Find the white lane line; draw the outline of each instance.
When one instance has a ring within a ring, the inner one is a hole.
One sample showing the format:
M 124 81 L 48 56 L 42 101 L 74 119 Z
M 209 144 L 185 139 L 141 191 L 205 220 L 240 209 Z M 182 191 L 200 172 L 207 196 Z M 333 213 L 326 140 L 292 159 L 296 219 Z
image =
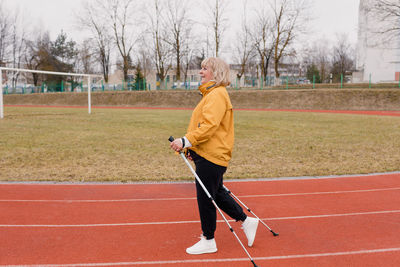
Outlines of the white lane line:
M 0 202 L 35 202 L 64 203 L 92 203 L 115 202 L 126 202 L 149 201 L 168 201 L 191 200 L 195 200 L 195 197 L 188 198 L 161 198 L 139 199 L 121 199 L 87 200 L 67 200 L 63 199 L 57 200 L 39 200 L 7 199 L 0 199 Z M 321 192 L 292 193 L 274 194 L 249 195 L 237 196 L 240 198 L 250 198 L 271 197 L 294 196 L 320 195 L 331 194 L 361 193 L 374 192 L 389 191 L 393 191 L 400 190 L 400 187 L 396 187 L 392 188 L 378 188 L 374 189 L 354 190 L 331 191 Z
M 332 194 L 336 194 L 355 193 L 361 193 L 372 192 L 389 191 L 393 191 L 400 190 L 400 187 L 395 187 L 393 188 L 382 188 L 374 189 L 354 190 L 348 190 L 336 191 L 318 192 L 298 193 L 275 194 L 269 195 L 254 195 L 242 196 L 245 197 L 273 197 L 278 196 L 276 197 L 287 196 L 294 196 L 313 195 L 317 195 Z
M 139 199 L 113 199 L 93 200 L 61 200 L 63 199 L 57 200 L 33 200 L 13 199 L 0 199 L 0 202 L 27 202 L 56 203 L 94 203 L 115 202 L 129 202 L 150 201 L 167 201 L 188 200 L 194 200 L 197 198 L 193 197 L 189 198 L 185 197 L 187 198 L 159 198 Z
M 22 225 L 4 224 L 0 224 L 0 228 L 23 227 L 32 228 L 36 227 L 49 228 L 69 228 L 76 227 L 74 228 L 83 227 L 104 227 L 127 226 L 135 226 L 158 225 L 183 224 L 199 223 L 199 221 L 172 221 L 168 222 L 149 222 L 127 223 L 121 223 L 99 224 L 75 224 L 67 225 L 69 224 L 61 225 L 50 225 L 42 224 Z M 384 211 L 360 212 L 352 213 L 332 214 L 301 216 L 286 217 L 266 218 L 262 218 L 263 221 L 280 220 L 294 220 L 301 219 L 324 218 L 333 217 L 356 216 L 368 215 L 381 214 L 385 214 L 400 213 L 400 210 L 388 210 Z M 222 223 L 225 221 L 219 220 L 216 222 Z M 228 221 L 234 222 L 234 220 L 230 220 Z
M 301 216 L 287 217 L 267 218 L 261 220 L 291 220 L 302 219 L 321 218 L 334 217 L 353 216 L 367 215 L 380 214 L 385 214 L 396 213 L 400 213 L 400 210 L 388 210 L 386 211 L 382 211 L 362 212 L 350 213 L 336 214 L 316 215 Z
M 19 266 L 32 267 L 74 267 L 81 266 L 85 267 L 98 266 L 113 266 L 136 265 L 153 265 L 176 264 L 185 264 L 208 263 L 213 263 L 236 262 L 244 262 L 249 261 L 249 258 L 225 258 L 221 259 L 205 259 L 183 260 L 174 260 L 152 261 L 144 261 L 122 262 L 96 263 L 86 263 L 64 264 L 45 264 L 9 265 L 0 265 L 0 267 L 15 267 Z M 254 261 L 285 260 L 288 259 L 311 258 L 321 257 L 338 256 L 355 255 L 366 254 L 383 253 L 396 252 L 400 251 L 400 247 L 396 247 L 392 248 L 374 249 L 352 251 L 332 252 L 324 253 L 302 254 L 288 255 L 278 256 L 256 257 L 253 258 Z

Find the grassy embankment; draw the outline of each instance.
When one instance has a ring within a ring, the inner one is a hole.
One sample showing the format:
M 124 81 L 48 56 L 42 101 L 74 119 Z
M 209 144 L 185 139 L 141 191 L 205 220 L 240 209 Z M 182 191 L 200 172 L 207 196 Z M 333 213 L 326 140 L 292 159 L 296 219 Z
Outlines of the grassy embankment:
M 229 90 L 230 97 L 234 108 L 255 108 L 278 109 L 317 109 L 340 110 L 400 110 L 400 89 L 370 89 L 366 88 L 348 89 L 335 89 L 319 88 L 317 89 L 277 90 Z M 160 90 L 158 91 L 120 91 L 98 92 L 92 93 L 92 105 L 96 106 L 123 106 L 146 107 L 180 107 L 193 108 L 200 99 L 200 97 L 197 90 Z M 87 93 L 47 93 L 43 94 L 9 95 L 4 95 L 4 103 L 10 105 L 21 104 L 25 105 L 29 104 L 34 105 L 67 105 L 82 106 L 87 105 L 88 101 Z

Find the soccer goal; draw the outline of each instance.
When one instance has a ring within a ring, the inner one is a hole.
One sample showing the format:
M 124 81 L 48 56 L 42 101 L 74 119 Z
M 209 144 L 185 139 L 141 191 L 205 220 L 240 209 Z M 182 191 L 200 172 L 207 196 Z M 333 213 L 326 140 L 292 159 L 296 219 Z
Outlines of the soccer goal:
M 4 111 L 3 94 L 5 93 L 4 89 L 6 89 L 6 93 L 8 93 L 10 81 L 13 83 L 12 89 L 14 93 L 25 93 L 26 90 L 30 90 L 30 92 L 35 93 L 44 93 L 55 90 L 49 90 L 45 82 L 39 87 L 31 85 L 26 86 L 27 82 L 25 81 L 32 79 L 28 74 L 47 75 L 51 75 L 73 77 L 80 77 L 82 82 L 71 82 L 70 86 L 65 86 L 66 89 L 64 91 L 64 81 L 61 82 L 61 89 L 57 89 L 56 91 L 64 92 L 65 91 L 75 91 L 80 92 L 84 91 L 84 83 L 86 83 L 88 96 L 88 113 L 91 114 L 91 95 L 93 80 L 96 79 L 101 80 L 102 76 L 101 75 L 91 74 L 69 73 L 61 72 L 44 71 L 24 69 L 0 67 L 0 119 L 4 118 Z M 20 79 L 25 79 L 23 87 L 21 84 Z M 3 75 L 6 79 L 3 82 Z M 6 77 L 12 77 L 9 79 Z

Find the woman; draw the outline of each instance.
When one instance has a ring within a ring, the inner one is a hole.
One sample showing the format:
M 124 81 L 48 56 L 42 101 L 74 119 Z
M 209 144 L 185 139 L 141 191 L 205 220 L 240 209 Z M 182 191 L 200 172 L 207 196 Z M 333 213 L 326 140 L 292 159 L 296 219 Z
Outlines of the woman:
M 203 97 L 194 110 L 190 120 L 187 132 L 184 137 L 176 139 L 170 145 L 173 150 L 180 151 L 183 149 L 188 149 L 187 154 L 188 158 L 194 161 L 196 168 L 196 172 L 203 183 L 218 206 L 220 208 L 231 217 L 237 221 L 242 221 L 242 227 L 248 240 L 248 246 L 252 246 L 254 241 L 258 224 L 258 219 L 246 216 L 242 209 L 228 193 L 223 187 L 223 176 L 230 160 L 234 142 L 234 130 L 233 111 L 229 96 L 225 87 L 229 85 L 229 65 L 219 58 L 207 58 L 202 62 L 200 71 L 201 83 L 199 89 Z M 194 245 L 186 249 L 187 254 L 194 254 L 213 253 L 217 251 L 217 247 L 214 237 L 214 233 L 216 229 L 216 209 L 198 182 L 196 180 L 196 186 L 197 198 L 202 230 L 201 240 Z

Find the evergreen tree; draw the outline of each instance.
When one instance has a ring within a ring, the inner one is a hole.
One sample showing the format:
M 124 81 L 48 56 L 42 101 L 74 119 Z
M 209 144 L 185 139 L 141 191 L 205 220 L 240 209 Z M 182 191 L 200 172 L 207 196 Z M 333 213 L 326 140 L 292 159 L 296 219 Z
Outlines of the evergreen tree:
M 307 79 L 311 81 L 312 83 L 314 80 L 314 76 L 315 78 L 315 83 L 321 83 L 320 73 L 319 72 L 318 67 L 314 64 L 312 64 L 307 67 L 307 74 L 306 72 Z
M 61 31 L 54 42 L 50 42 L 50 54 L 49 56 L 51 68 L 53 71 L 62 72 L 74 72 L 74 68 L 76 63 L 77 56 L 79 52 L 76 47 L 76 43 L 72 40 L 68 41 L 67 38 L 67 34 Z M 66 78 L 65 76 L 48 75 L 46 81 L 49 86 L 51 91 L 61 91 L 61 85 Z M 73 82 L 73 77 L 70 77 L 66 82 Z
M 134 78 L 134 82 L 136 90 L 144 90 L 146 89 L 145 80 L 144 76 L 141 69 L 140 64 L 138 64 L 135 69 L 136 71 L 135 77 Z
M 74 65 L 79 51 L 76 47 L 76 42 L 71 40 L 67 42 L 67 34 L 61 31 L 54 42 L 51 42 L 51 52 L 53 56 L 57 59 L 57 65 L 56 67 L 57 71 L 66 72 L 72 72 L 74 69 Z

